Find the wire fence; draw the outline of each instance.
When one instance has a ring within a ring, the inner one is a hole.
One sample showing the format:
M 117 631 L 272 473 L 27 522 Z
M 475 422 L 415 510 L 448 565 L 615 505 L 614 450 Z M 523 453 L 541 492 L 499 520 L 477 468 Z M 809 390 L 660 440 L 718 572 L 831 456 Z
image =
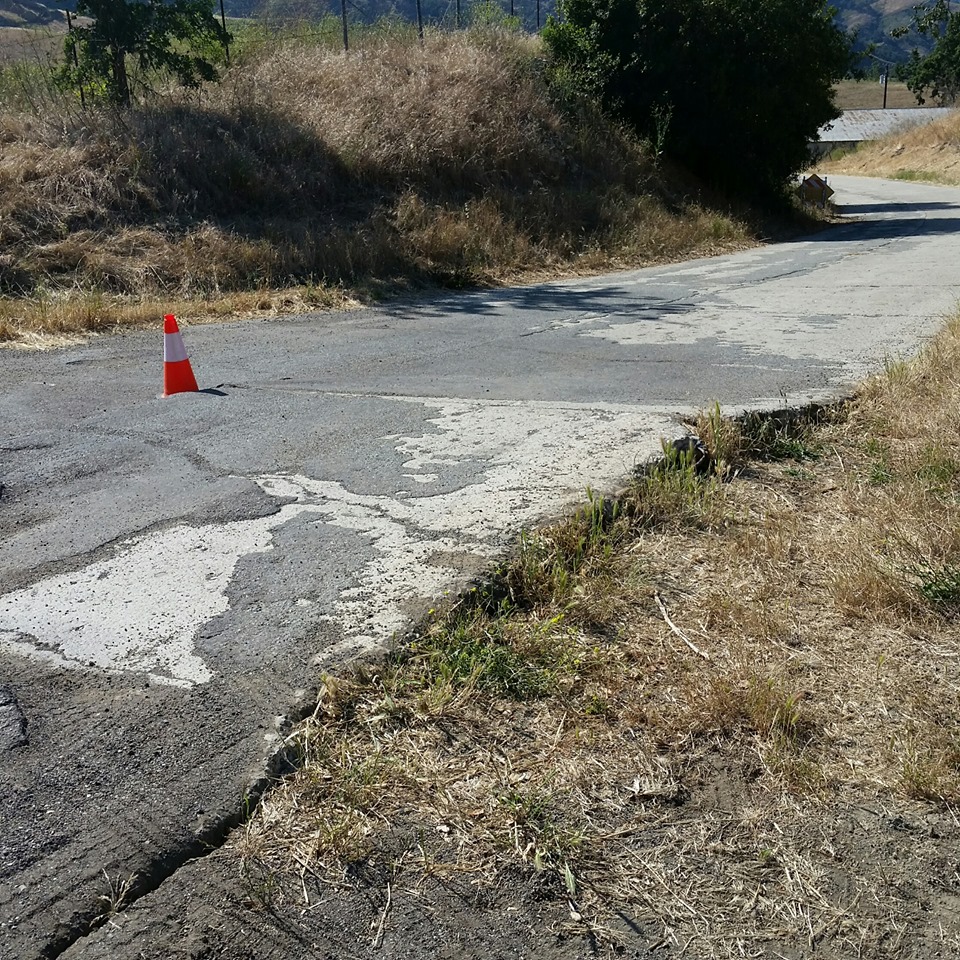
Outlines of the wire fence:
M 400 0 L 392 6 L 396 18 L 418 25 L 449 27 L 457 29 L 465 27 L 480 20 L 485 22 L 514 17 L 526 30 L 537 30 L 544 24 L 546 16 L 556 13 L 556 0 Z M 254 19 L 267 23 L 300 23 L 323 18 L 324 11 L 319 11 L 313 0 L 268 0 L 259 7 Z M 367 24 L 383 18 L 383 3 L 376 0 L 329 0 L 330 5 L 325 12 L 337 15 L 351 26 L 351 16 L 358 17 Z
M 224 26 L 225 38 L 223 56 L 226 66 L 280 42 L 297 41 L 349 52 L 388 38 L 408 39 L 415 35 L 422 44 L 427 31 L 457 31 L 477 27 L 499 26 L 531 33 L 539 32 L 549 16 L 557 16 L 556 0 L 400 0 L 390 15 L 382 16 L 383 4 L 377 0 L 331 0 L 326 10 L 318 10 L 314 0 L 266 0 L 253 17 L 227 17 L 222 0 L 218 0 L 217 18 Z M 23 107 L 40 114 L 55 102 L 62 109 L 64 65 L 72 66 L 79 76 L 79 62 L 76 50 L 65 46 L 67 34 L 90 23 L 65 10 L 61 22 L 26 30 L 0 30 L 0 106 Z M 76 82 L 74 92 L 79 110 L 85 110 L 96 93 L 87 82 Z M 154 92 L 147 76 L 134 63 L 130 65 L 131 81 L 143 93 Z
M 300 6 L 295 6 L 285 14 L 268 8 L 262 15 L 243 22 L 245 26 L 254 25 L 258 28 L 291 37 L 310 39 L 336 40 L 348 52 L 352 42 L 366 35 L 382 36 L 384 32 L 415 29 L 421 38 L 427 29 L 458 30 L 475 26 L 504 25 L 529 32 L 539 32 L 549 16 L 557 16 L 556 0 L 430 0 L 429 5 L 422 0 L 403 0 L 388 17 L 382 15 L 382 5 L 371 0 L 333 0 L 336 10 L 314 18 L 300 15 Z

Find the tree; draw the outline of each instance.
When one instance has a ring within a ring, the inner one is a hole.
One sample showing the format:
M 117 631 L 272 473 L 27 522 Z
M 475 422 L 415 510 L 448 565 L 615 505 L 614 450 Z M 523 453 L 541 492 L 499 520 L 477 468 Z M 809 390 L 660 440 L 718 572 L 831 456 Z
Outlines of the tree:
M 90 85 L 101 90 L 110 102 L 127 107 L 131 99 L 128 58 L 135 58 L 140 68 L 168 73 L 184 86 L 193 87 L 218 78 L 216 62 L 229 37 L 213 13 L 213 0 L 77 0 L 77 15 L 93 18 L 91 25 L 76 27 L 65 39 L 66 63 L 60 74 L 67 83 Z
M 937 0 L 931 5 L 916 6 L 912 24 L 919 34 L 933 41 L 932 49 L 926 54 L 921 54 L 917 49 L 913 50 L 903 72 L 908 87 L 921 105 L 925 102 L 924 94 L 929 91 L 929 95 L 941 104 L 952 104 L 960 91 L 960 11 L 951 11 L 948 0 Z
M 833 12 L 820 0 L 561 0 L 562 23 L 552 19 L 543 33 L 560 76 L 599 98 L 605 106 L 665 152 L 713 184 L 727 189 L 774 194 L 808 161 L 808 145 L 822 125 L 840 114 L 833 100 L 833 83 L 847 73 L 853 63 L 852 38 L 834 25 Z

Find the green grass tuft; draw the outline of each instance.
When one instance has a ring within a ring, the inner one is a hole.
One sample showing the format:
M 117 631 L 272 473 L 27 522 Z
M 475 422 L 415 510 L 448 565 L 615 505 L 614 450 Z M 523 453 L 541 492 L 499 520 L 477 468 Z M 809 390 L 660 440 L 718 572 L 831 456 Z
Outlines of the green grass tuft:
M 781 416 L 762 414 L 749 414 L 740 420 L 742 452 L 754 460 L 771 461 L 793 460 L 797 462 L 814 461 L 820 458 L 820 451 L 813 440 L 812 423 L 802 415 L 794 416 L 789 415 Z
M 960 565 L 952 564 L 946 564 L 938 567 L 918 565 L 912 568 L 911 572 L 916 579 L 918 592 L 932 603 L 939 606 L 960 604 Z
M 547 696 L 556 689 L 557 671 L 563 660 L 564 640 L 556 624 L 548 623 L 531 637 L 527 637 L 521 649 L 511 644 L 510 603 L 504 603 L 494 617 L 482 609 L 466 610 L 449 623 L 438 626 L 417 640 L 411 650 L 430 677 L 432 686 L 453 691 L 475 689 L 519 700 L 537 699 Z

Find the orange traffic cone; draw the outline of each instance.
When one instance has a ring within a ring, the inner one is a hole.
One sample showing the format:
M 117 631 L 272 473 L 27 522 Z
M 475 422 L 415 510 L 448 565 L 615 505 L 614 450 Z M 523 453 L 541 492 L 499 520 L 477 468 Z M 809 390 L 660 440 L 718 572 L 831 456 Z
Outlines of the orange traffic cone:
M 164 392 L 162 396 L 166 397 L 183 392 L 198 392 L 199 389 L 186 352 L 176 319 L 174 315 L 165 315 L 164 320 Z

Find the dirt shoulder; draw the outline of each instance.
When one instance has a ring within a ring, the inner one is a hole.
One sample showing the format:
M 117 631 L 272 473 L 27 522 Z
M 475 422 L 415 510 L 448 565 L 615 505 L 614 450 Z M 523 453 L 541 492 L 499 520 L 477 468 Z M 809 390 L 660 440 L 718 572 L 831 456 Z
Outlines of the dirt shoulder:
M 635 804 L 631 812 L 644 826 L 609 843 L 612 852 L 625 858 L 606 884 L 583 888 L 580 897 L 603 905 L 603 923 L 569 903 L 563 882 L 553 873 L 513 867 L 482 883 L 448 863 L 425 875 L 403 853 L 437 841 L 436 829 L 398 829 L 394 835 L 395 857 L 362 868 L 335 884 L 318 883 L 308 875 L 302 887 L 294 878 L 253 888 L 246 884 L 230 849 L 183 867 L 172 881 L 65 954 L 75 958 L 319 958 L 553 958 L 689 956 L 946 958 L 956 956 L 957 887 L 954 870 L 960 851 L 958 828 L 951 817 L 867 798 L 852 805 L 796 803 L 789 810 L 768 804 L 747 762 L 738 770 L 724 770 L 719 756 L 685 781 L 692 788 L 681 804 L 652 808 L 648 800 Z M 613 897 L 609 889 L 631 873 L 631 895 L 625 900 Z
M 480 588 L 432 617 L 391 660 L 327 681 L 316 710 L 286 741 L 299 769 L 275 785 L 223 849 L 195 863 L 72 948 L 68 955 L 90 957 L 580 957 L 593 955 L 727 957 L 953 957 L 960 948 L 960 669 L 960 516 L 955 414 L 959 401 L 960 319 L 913 362 L 893 364 L 841 408 L 730 423 L 713 410 L 696 425 L 705 449 L 640 472 L 616 498 L 594 497 L 568 521 L 522 536 L 513 557 Z

